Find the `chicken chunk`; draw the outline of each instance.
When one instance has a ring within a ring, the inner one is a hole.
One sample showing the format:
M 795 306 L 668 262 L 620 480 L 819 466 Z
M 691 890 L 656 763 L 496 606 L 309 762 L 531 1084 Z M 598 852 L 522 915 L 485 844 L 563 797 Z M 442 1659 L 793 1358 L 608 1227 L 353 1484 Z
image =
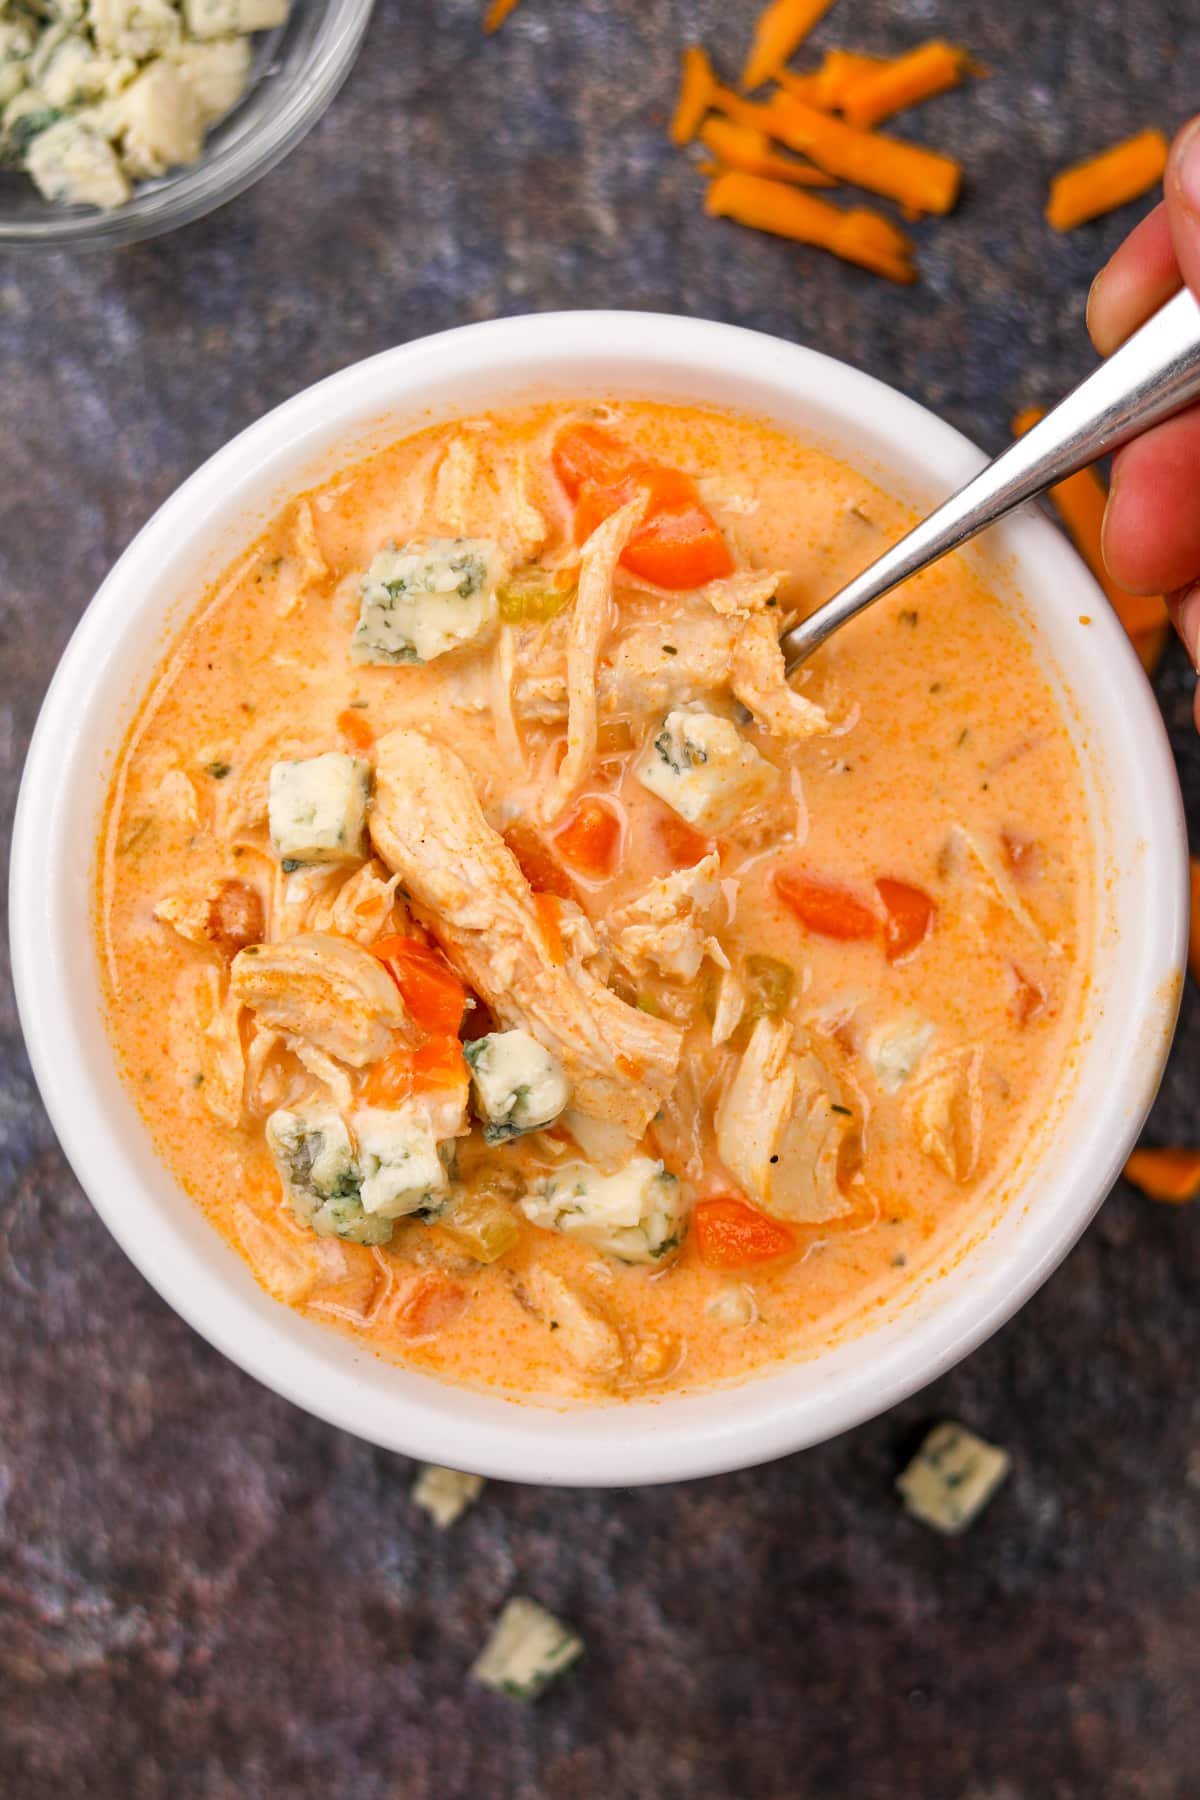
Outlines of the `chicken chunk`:
M 772 736 L 791 741 L 802 740 L 829 730 L 829 721 L 823 709 L 794 690 L 787 681 L 784 660 L 774 616 L 769 614 L 746 620 L 738 634 L 729 675 L 734 694 L 751 713 L 758 724 Z
M 982 1053 L 979 1049 L 961 1048 L 943 1053 L 930 1062 L 909 1097 L 907 1107 L 909 1121 L 921 1149 L 953 1180 L 961 1183 L 970 1180 L 978 1165 L 982 1139 L 983 1105 L 981 1073 Z
M 232 963 L 231 990 L 267 1027 L 308 1041 L 350 1066 L 360 1067 L 379 1059 L 392 1047 L 396 1033 L 405 1042 L 415 1042 L 417 1036 L 394 983 L 379 962 L 358 945 L 328 934 L 312 932 L 275 944 L 250 947 L 241 951 Z
M 264 910 L 261 896 L 256 889 L 241 881 L 230 879 L 213 883 L 199 895 L 168 895 L 154 905 L 154 917 L 169 926 L 186 941 L 203 948 L 214 948 L 227 959 L 248 945 L 260 942 L 264 935 Z
M 581 1371 L 601 1379 L 612 1380 L 622 1371 L 625 1361 L 624 1348 L 617 1328 L 598 1303 L 550 1269 L 535 1265 L 524 1278 L 518 1296 L 531 1312 L 555 1333 L 555 1345 Z
M 401 880 L 416 910 L 471 987 L 483 997 L 503 1028 L 524 1028 L 558 1059 L 573 1090 L 575 1108 L 594 1116 L 617 1121 L 639 1137 L 671 1086 L 682 1046 L 679 1030 L 619 1001 L 587 968 L 554 963 L 530 888 L 510 850 L 485 818 L 466 767 L 456 754 L 412 730 L 399 728 L 377 744 L 377 787 L 370 827 L 378 853 Z
M 368 946 L 381 935 L 393 912 L 398 877 L 389 875 L 378 861 L 371 857 L 333 892 L 321 894 L 310 909 L 307 922 L 309 930 L 332 933 Z
M 614 947 L 620 962 L 636 979 L 649 965 L 667 978 L 692 981 L 699 972 L 719 891 L 717 880 L 720 859 L 712 852 L 692 867 L 681 869 L 652 883 L 640 896 L 613 915 Z
M 747 1193 L 771 1215 L 791 1222 L 820 1223 L 843 1215 L 851 1209 L 839 1186 L 839 1167 L 843 1146 L 853 1126 L 853 1116 L 827 1069 L 809 1049 L 794 1046 L 792 1025 L 765 1017 L 758 1020 L 736 1072 L 718 1105 L 715 1122 L 719 1157 Z

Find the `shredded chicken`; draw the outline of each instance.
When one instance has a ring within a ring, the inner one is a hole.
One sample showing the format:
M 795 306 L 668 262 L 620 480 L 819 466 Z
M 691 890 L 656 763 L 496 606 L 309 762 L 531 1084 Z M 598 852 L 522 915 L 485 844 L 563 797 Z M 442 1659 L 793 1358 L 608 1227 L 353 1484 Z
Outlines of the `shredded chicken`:
M 717 881 L 719 858 L 712 852 L 690 868 L 684 868 L 651 883 L 643 893 L 613 915 L 614 948 L 621 965 L 637 980 L 644 974 L 648 965 L 667 978 L 690 981 L 699 973 L 719 893 Z
M 906 1111 L 920 1148 L 955 1182 L 968 1182 L 977 1168 L 981 1148 L 983 1123 L 982 1050 L 959 1047 L 927 1061 L 908 1098 Z
M 553 819 L 576 794 L 590 772 L 597 743 L 597 665 L 602 646 L 611 628 L 613 613 L 613 587 L 617 563 L 646 506 L 641 496 L 627 503 L 596 528 L 582 548 L 578 592 L 571 612 L 567 654 L 567 750 L 555 780 L 550 784 L 540 810 L 544 822 Z
M 331 892 L 320 892 L 307 911 L 306 930 L 331 933 L 368 946 L 382 934 L 393 913 L 398 877 L 389 875 L 382 865 L 372 857 Z
M 722 617 L 744 618 L 762 613 L 776 596 L 779 586 L 786 576 L 783 571 L 737 570 L 733 575 L 715 580 L 691 592 L 690 597 L 702 602 Z
M 851 1209 L 838 1184 L 842 1147 L 854 1123 L 840 1088 L 810 1049 L 793 1046 L 793 1027 L 784 1020 L 758 1019 L 739 1065 L 718 1106 L 715 1120 L 718 1151 L 723 1162 L 748 1194 L 773 1215 L 793 1222 L 818 1223 L 844 1215 Z
M 154 813 L 173 819 L 195 830 L 200 824 L 199 806 L 195 787 L 192 781 L 183 770 L 178 768 L 169 771 L 164 777 L 154 798 Z
M 292 542 L 299 569 L 302 590 L 322 584 L 328 578 L 330 570 L 320 546 L 311 504 L 306 500 L 301 500 L 297 505 L 293 522 Z
M 268 1027 L 309 1043 L 354 1067 L 361 1067 L 387 1054 L 397 1033 L 403 1042 L 416 1042 L 417 1034 L 405 1010 L 395 985 L 380 963 L 357 944 L 328 934 L 312 932 L 279 943 L 248 948 L 235 957 L 231 971 L 231 989 Z
M 583 1372 L 604 1379 L 614 1379 L 624 1368 L 625 1354 L 620 1335 L 612 1320 L 596 1301 L 550 1269 L 534 1265 L 523 1278 L 517 1291 L 521 1303 L 554 1333 L 555 1346 Z
M 474 497 L 481 477 L 481 455 L 478 443 L 460 432 L 452 437 L 437 469 L 432 505 L 436 524 L 455 537 L 470 536 L 471 520 L 478 515 Z
M 532 480 L 528 457 L 523 453 L 517 453 L 509 469 L 504 508 L 506 533 L 518 552 L 521 560 L 529 562 L 536 558 L 549 539 L 549 525 L 532 498 Z
M 788 740 L 802 740 L 826 731 L 830 723 L 823 709 L 794 690 L 786 679 L 784 659 L 773 614 L 766 614 L 745 620 L 735 644 L 730 675 L 734 694 L 753 715 L 757 723 L 771 735 Z
M 952 868 L 969 858 L 981 875 L 991 898 L 1046 951 L 1053 955 L 1061 955 L 1061 945 L 1049 942 L 1036 919 L 996 860 L 984 848 L 974 835 L 961 826 L 955 825 L 951 831 L 946 858 Z
M 228 958 L 247 945 L 262 941 L 264 934 L 264 915 L 262 901 L 256 889 L 243 882 L 227 879 L 212 883 L 200 894 L 179 894 L 166 896 L 153 907 L 154 917 L 172 928 L 180 937 L 199 947 L 216 950 Z
M 335 1107 L 344 1114 L 350 1111 L 353 1101 L 353 1093 L 347 1072 L 325 1051 L 297 1036 L 284 1036 L 282 1041 L 304 1068 L 327 1092 Z
M 195 970 L 190 990 L 192 1013 L 198 1033 L 200 1067 L 197 1071 L 200 1097 L 205 1107 L 219 1123 L 234 1128 L 241 1121 L 246 1069 L 241 1033 L 241 1002 L 231 991 L 225 991 L 223 974 L 210 963 Z
M 619 1001 L 585 966 L 561 967 L 552 960 L 531 890 L 510 850 L 485 819 L 467 769 L 457 755 L 413 730 L 401 729 L 387 734 L 376 746 L 376 786 L 370 829 L 377 851 L 400 878 L 417 911 L 472 988 L 482 996 L 504 1027 L 523 1027 L 559 1058 L 572 1084 L 575 1107 L 597 1117 L 614 1119 L 639 1136 L 671 1085 L 680 1054 L 680 1032 Z
M 742 980 L 731 967 L 721 973 L 711 1031 L 711 1040 L 715 1047 L 729 1040 L 740 1022 L 746 1003 L 746 992 Z

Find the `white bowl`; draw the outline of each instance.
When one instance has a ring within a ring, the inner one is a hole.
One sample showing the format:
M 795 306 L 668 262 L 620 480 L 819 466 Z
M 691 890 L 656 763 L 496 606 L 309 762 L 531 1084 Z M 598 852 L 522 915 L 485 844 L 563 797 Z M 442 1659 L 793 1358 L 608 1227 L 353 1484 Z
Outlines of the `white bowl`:
M 269 414 L 213 457 L 160 508 L 101 586 L 63 656 L 37 725 L 20 792 L 12 867 L 12 940 L 20 1016 L 44 1101 L 75 1172 L 113 1234 L 168 1303 L 246 1371 L 316 1415 L 389 1449 L 511 1480 L 620 1486 L 692 1477 L 756 1463 L 826 1439 L 887 1408 L 951 1367 L 1005 1321 L 1052 1271 L 1099 1207 L 1135 1140 L 1160 1078 L 1178 1007 L 1186 927 L 1186 841 L 1175 771 L 1155 704 L 1128 641 L 1081 563 L 1047 520 L 1028 512 L 992 537 L 985 560 L 992 585 L 1023 597 L 1083 755 L 1097 829 L 1095 967 L 1084 1040 L 1011 1203 L 950 1270 L 898 1302 L 870 1331 L 747 1384 L 695 1396 L 557 1411 L 453 1387 L 399 1367 L 271 1300 L 162 1165 L 120 1080 L 106 1035 L 90 917 L 93 848 L 114 756 L 168 638 L 215 575 L 288 496 L 369 449 L 433 419 L 535 397 L 605 393 L 707 403 L 762 415 L 830 448 L 920 505 L 940 498 L 979 468 L 981 453 L 947 425 L 875 380 L 814 352 L 721 324 L 668 316 L 579 312 L 479 324 L 390 351 L 325 380 Z

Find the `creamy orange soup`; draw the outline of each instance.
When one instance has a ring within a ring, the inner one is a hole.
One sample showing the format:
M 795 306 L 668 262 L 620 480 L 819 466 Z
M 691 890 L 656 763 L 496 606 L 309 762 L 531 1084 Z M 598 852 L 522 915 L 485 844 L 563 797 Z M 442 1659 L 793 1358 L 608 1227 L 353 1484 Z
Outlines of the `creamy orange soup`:
M 990 1220 L 1047 1113 L 1080 1027 L 1090 900 L 1086 805 L 1069 733 L 1020 619 L 952 558 L 836 638 L 789 689 L 776 638 L 904 527 L 905 509 L 850 467 L 759 422 L 695 409 L 624 403 L 524 408 L 408 436 L 289 505 L 200 605 L 161 669 L 120 756 L 97 860 L 96 925 L 113 1043 L 148 1130 L 172 1171 L 275 1298 L 416 1367 L 521 1395 L 592 1400 L 702 1388 L 812 1353 L 931 1273 Z

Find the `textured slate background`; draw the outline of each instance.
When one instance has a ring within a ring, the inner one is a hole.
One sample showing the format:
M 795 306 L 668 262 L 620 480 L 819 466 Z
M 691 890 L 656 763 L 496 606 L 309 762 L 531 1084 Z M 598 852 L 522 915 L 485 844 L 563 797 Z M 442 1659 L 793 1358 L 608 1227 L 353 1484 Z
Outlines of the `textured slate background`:
M 177 1322 L 130 1267 L 95 1219 L 59 1155 L 25 1064 L 5 967 L 0 982 L 0 1792 L 9 1797 L 304 1796 L 654 1800 L 845 1795 L 856 1800 L 1164 1800 L 1198 1791 L 1198 1216 L 1118 1192 L 1067 1264 L 1009 1328 L 933 1390 L 840 1441 L 770 1468 L 674 1489 L 580 1495 L 496 1487 L 446 1539 L 407 1500 L 411 1467 L 330 1431 L 257 1388 Z M 1194 0 L 843 0 L 818 39 L 895 50 L 935 31 L 969 43 L 994 77 L 933 105 L 911 126 L 964 156 L 970 181 L 958 215 L 919 230 L 924 284 L 905 294 L 821 258 L 702 219 L 696 177 L 663 139 L 680 42 L 700 34 L 735 68 L 751 9 L 707 0 L 528 0 L 497 40 L 480 38 L 476 0 L 381 0 L 359 67 L 323 124 L 259 189 L 178 236 L 108 258 L 7 258 L 0 266 L 0 812 L 6 836 L 24 750 L 54 661 L 97 581 L 159 501 L 228 436 L 304 384 L 389 344 L 471 319 L 537 308 L 606 304 L 713 315 L 813 343 L 900 385 L 995 450 L 1018 403 L 1053 397 L 1091 364 L 1081 322 L 1089 276 L 1132 221 L 1132 210 L 1061 241 L 1039 217 L 1048 170 L 1147 122 L 1176 127 L 1200 101 L 1200 34 Z M 921 1423 L 950 1412 L 1011 1448 L 1014 1478 L 972 1536 L 943 1544 L 897 1512 L 890 1480 Z M 535 1594 L 583 1628 L 591 1655 L 579 1678 L 530 1712 L 471 1688 L 464 1675 L 489 1620 L 513 1586 Z M 1200 995 L 1192 988 L 1152 1138 L 1195 1136 Z M 1173 649 L 1158 686 L 1199 832 L 1200 746 L 1190 730 L 1191 673 Z

